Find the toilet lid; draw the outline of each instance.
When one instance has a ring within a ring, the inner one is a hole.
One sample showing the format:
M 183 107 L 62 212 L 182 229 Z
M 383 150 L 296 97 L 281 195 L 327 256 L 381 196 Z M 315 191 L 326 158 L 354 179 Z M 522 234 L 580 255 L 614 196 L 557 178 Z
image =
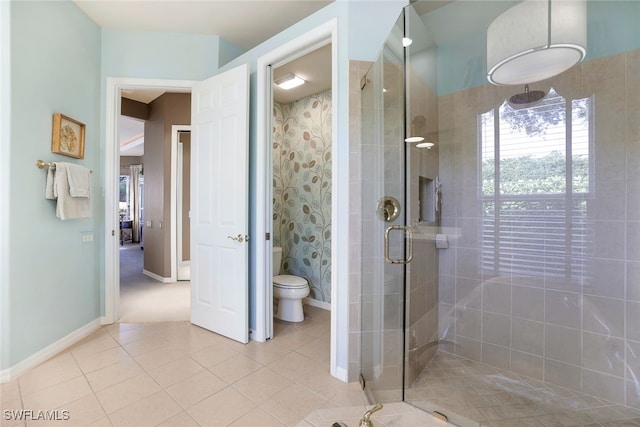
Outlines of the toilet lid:
M 307 281 L 299 276 L 289 275 L 279 275 L 273 277 L 273 282 L 275 287 L 276 286 L 290 288 L 303 288 L 307 286 Z

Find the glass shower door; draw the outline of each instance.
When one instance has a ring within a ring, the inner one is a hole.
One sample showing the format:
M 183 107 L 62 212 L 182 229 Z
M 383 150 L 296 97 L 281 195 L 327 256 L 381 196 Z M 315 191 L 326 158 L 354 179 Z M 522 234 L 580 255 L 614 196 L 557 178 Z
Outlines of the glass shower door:
M 403 31 L 403 21 L 402 16 L 398 21 L 378 58 L 361 81 L 362 177 L 362 252 L 361 377 L 370 402 L 384 402 L 401 401 L 403 397 L 403 371 L 404 285 L 405 265 L 411 246 L 405 238 L 407 221 L 405 205 L 404 153 L 404 117 L 403 48 L 401 42 Z

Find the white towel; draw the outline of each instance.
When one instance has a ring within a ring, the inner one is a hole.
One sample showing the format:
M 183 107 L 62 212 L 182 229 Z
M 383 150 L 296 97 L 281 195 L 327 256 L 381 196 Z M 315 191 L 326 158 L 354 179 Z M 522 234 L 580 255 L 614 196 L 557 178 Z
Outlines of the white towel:
M 48 170 L 46 184 L 45 197 L 48 199 L 56 199 L 54 192 L 55 170 L 55 168 L 49 167 Z
M 82 166 L 70 163 L 66 163 L 67 169 L 67 174 L 69 186 L 69 192 L 72 197 L 84 197 L 88 198 L 90 195 L 90 170 Z
M 91 204 L 90 197 L 72 197 L 70 193 L 70 189 L 68 169 L 68 163 L 60 162 L 55 162 L 55 169 L 49 168 L 46 186 L 46 199 L 57 199 L 56 216 L 62 220 L 78 218 L 87 218 L 91 217 Z

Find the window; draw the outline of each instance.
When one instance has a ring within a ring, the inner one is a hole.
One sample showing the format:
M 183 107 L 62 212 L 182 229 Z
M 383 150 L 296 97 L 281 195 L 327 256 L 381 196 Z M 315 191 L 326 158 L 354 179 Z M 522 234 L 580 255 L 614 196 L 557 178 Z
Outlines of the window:
M 130 199 L 129 197 L 130 187 L 129 183 L 131 178 L 127 175 L 120 175 L 119 184 L 119 214 L 121 220 L 128 220 L 132 217 L 130 213 Z
M 552 89 L 540 103 L 530 108 L 516 109 L 506 102 L 500 106 L 479 116 L 480 151 L 482 190 L 482 261 L 484 272 L 495 275 L 531 275 L 569 279 L 580 279 L 586 275 L 586 258 L 592 241 L 591 230 L 587 223 L 587 201 L 593 193 L 591 130 L 589 125 L 592 108 L 592 98 L 567 101 Z

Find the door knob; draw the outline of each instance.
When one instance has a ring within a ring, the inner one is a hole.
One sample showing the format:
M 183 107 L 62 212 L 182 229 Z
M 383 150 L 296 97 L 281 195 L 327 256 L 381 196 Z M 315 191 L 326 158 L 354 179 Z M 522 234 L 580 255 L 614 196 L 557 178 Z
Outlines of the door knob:
M 235 237 L 231 236 L 227 236 L 227 238 L 228 238 L 235 241 L 239 243 L 241 243 L 245 241 L 248 242 L 249 240 L 249 236 L 247 235 L 243 235 L 239 234 Z

